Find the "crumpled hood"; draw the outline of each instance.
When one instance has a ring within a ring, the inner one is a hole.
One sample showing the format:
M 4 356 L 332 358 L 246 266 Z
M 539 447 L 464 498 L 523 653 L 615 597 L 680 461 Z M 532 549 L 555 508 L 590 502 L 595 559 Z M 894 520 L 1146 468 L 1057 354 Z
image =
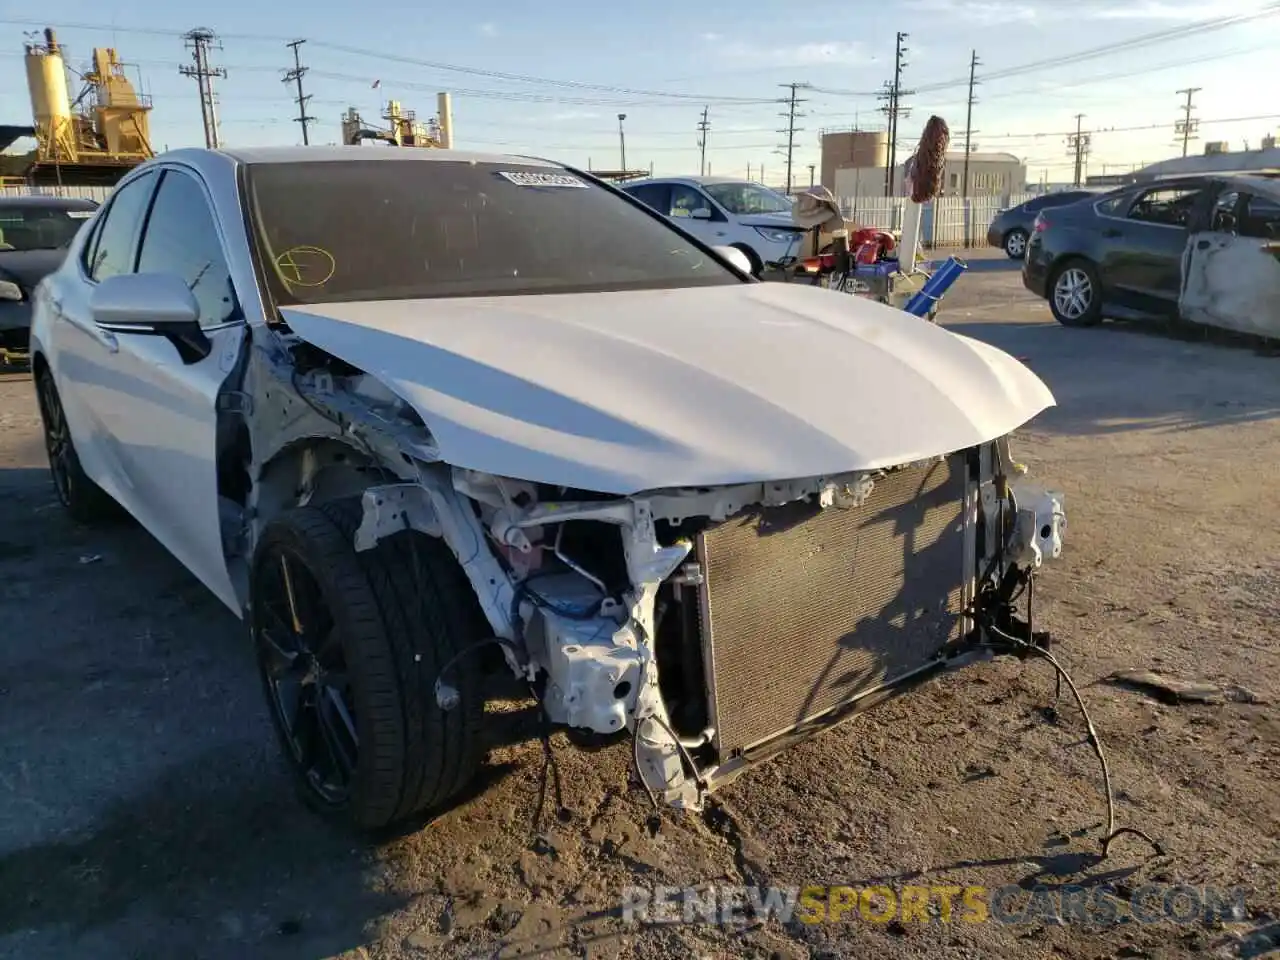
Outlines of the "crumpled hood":
M 1017 360 L 996 349 L 881 304 L 817 288 L 776 282 L 700 288 L 591 294 L 336 303 L 285 308 L 281 311 L 295 334 L 376 377 L 415 407 L 434 436 L 444 460 L 454 465 L 533 481 L 619 494 L 662 488 L 801 478 L 891 466 L 954 451 L 1007 434 L 1055 402 L 1045 384 Z

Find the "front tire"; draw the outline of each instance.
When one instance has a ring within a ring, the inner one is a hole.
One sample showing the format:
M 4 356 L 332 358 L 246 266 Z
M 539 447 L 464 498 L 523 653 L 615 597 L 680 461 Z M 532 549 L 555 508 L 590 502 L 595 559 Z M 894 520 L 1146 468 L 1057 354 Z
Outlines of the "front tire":
M 79 523 L 93 525 L 119 516 L 119 508 L 113 499 L 86 474 L 79 460 L 52 373 L 45 367 L 36 370 L 35 384 L 39 409 L 42 421 L 46 451 L 57 496 L 71 517 Z
M 268 525 L 258 546 L 251 572 L 251 628 L 269 709 L 293 779 L 305 803 L 318 813 L 368 831 L 388 827 L 445 804 L 471 781 L 481 760 L 482 680 L 479 657 L 459 653 L 484 637 L 472 589 L 445 544 L 412 531 L 398 532 L 368 551 L 356 553 L 352 542 L 363 513 L 358 499 L 294 509 Z M 437 704 L 434 684 L 446 665 L 445 682 L 461 695 L 448 712 Z
M 1092 264 L 1082 259 L 1073 259 L 1063 264 L 1054 271 L 1049 284 L 1049 305 L 1054 316 L 1062 325 L 1070 327 L 1094 327 L 1102 321 L 1102 303 L 1100 282 L 1096 270 Z
M 1025 258 L 1029 238 L 1027 232 L 1020 229 L 1013 229 L 1004 238 L 1003 248 L 1009 259 L 1020 260 Z
M 751 247 L 742 243 L 737 243 L 732 245 L 746 256 L 751 265 L 751 273 L 753 277 L 759 278 L 763 270 L 763 261 Z

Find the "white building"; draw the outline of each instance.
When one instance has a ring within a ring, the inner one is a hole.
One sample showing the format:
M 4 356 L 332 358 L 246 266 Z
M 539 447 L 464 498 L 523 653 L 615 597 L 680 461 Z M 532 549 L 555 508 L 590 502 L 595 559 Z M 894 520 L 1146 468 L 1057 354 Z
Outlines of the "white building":
M 969 155 L 969 182 L 968 193 L 969 197 L 998 196 L 1026 191 L 1026 164 L 1012 154 L 1001 152 L 974 152 Z M 884 167 L 842 167 L 834 171 L 834 195 L 838 197 L 862 197 L 885 196 L 886 171 Z M 959 196 L 961 192 L 961 179 L 964 167 L 964 152 L 947 153 L 942 194 L 946 196 Z M 905 196 L 904 163 L 898 166 L 894 187 L 895 196 Z

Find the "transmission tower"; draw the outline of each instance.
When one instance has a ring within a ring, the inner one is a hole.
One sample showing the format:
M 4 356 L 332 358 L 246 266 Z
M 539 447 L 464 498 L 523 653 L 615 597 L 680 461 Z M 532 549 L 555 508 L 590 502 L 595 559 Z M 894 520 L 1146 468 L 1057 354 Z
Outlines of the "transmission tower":
M 885 101 L 885 106 L 880 109 L 887 117 L 889 152 L 885 184 L 885 196 L 893 196 L 895 189 L 896 165 L 896 153 L 899 119 L 910 115 L 910 109 L 902 106 L 903 98 L 913 95 L 914 91 L 902 89 L 902 72 L 908 64 L 905 58 L 908 49 L 904 44 L 909 35 L 904 32 L 897 32 L 895 42 L 895 59 L 894 76 L 891 83 L 886 82 L 884 92 L 878 97 Z
M 201 112 L 206 146 L 211 149 L 219 148 L 220 142 L 213 78 L 226 78 L 228 72 L 223 68 L 210 67 L 209 54 L 211 49 L 221 49 L 214 32 L 206 28 L 195 28 L 183 36 L 186 45 L 192 52 L 193 66 L 180 66 L 179 71 L 182 75 L 196 78 L 200 96 Z
M 1183 109 L 1183 118 L 1175 123 L 1175 136 L 1181 140 L 1183 157 L 1187 157 L 1189 141 L 1193 139 L 1198 139 L 1197 133 L 1199 120 L 1192 117 L 1193 103 L 1193 97 L 1195 93 L 1200 92 L 1201 88 L 1188 88 L 1175 91 L 1180 95 L 1185 95 L 1185 103 Z
M 1077 122 L 1076 132 L 1067 137 L 1068 154 L 1074 156 L 1074 178 L 1073 182 L 1076 187 L 1081 186 L 1084 163 L 1090 151 L 1091 143 L 1091 133 L 1081 131 L 1084 114 L 1077 114 L 1075 118 Z
M 710 123 L 708 118 L 709 108 L 704 106 L 701 119 L 697 126 L 699 132 L 698 145 L 700 149 L 700 175 L 706 176 L 706 151 L 708 134 L 710 127 Z
M 306 114 L 306 104 L 312 97 L 304 94 L 302 80 L 308 69 L 301 64 L 299 47 L 306 42 L 303 38 L 285 44 L 293 50 L 295 66 L 291 69 L 286 70 L 282 78 L 282 82 L 296 84 L 297 95 L 294 100 L 298 104 L 299 114 L 295 121 L 301 124 L 303 143 L 309 146 L 309 137 L 308 124 L 316 119 Z
M 796 125 L 796 120 L 804 116 L 802 112 L 797 112 L 797 105 L 806 101 L 797 98 L 797 90 L 809 88 L 810 84 L 794 82 L 780 85 L 790 90 L 788 101 L 788 111 L 779 115 L 787 119 L 788 124 L 787 128 L 778 132 L 786 134 L 787 139 L 785 145 L 779 148 L 778 153 L 786 158 L 786 181 L 785 192 L 790 194 L 792 187 L 792 177 L 795 134 L 803 130 Z

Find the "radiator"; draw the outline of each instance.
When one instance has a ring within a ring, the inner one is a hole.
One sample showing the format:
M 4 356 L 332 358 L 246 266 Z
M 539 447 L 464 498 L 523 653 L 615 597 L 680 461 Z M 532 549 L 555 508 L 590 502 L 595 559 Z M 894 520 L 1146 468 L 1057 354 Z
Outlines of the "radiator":
M 927 664 L 960 634 L 965 582 L 971 577 L 965 507 L 968 485 L 963 453 L 944 460 L 908 468 L 879 478 L 867 501 L 858 507 L 822 509 L 810 503 L 750 508 L 702 532 L 696 546 L 704 577 L 700 590 L 703 643 L 714 741 L 721 763 Z

